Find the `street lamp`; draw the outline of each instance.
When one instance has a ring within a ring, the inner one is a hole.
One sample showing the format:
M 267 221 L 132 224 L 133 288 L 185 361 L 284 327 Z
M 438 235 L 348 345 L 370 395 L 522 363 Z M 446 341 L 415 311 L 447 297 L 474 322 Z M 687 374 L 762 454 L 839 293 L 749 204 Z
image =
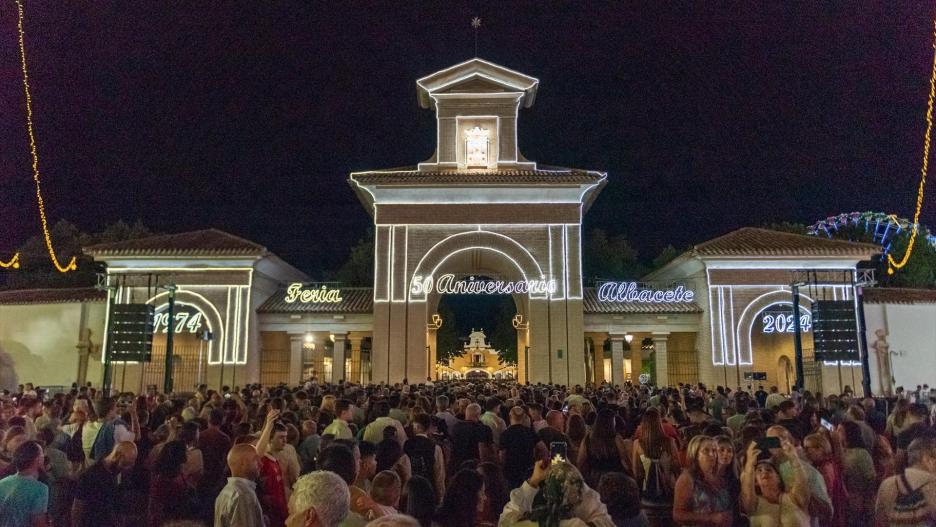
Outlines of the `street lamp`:
M 624 338 L 625 340 L 628 344 L 632 343 L 633 339 L 634 338 L 632 334 L 627 333 Z

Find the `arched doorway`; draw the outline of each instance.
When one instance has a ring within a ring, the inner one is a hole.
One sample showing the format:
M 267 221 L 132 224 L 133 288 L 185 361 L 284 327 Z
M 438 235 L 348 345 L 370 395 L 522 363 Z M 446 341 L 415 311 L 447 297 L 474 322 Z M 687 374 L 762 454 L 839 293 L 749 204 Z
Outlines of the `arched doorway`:
M 467 231 L 452 227 L 418 227 L 401 228 L 393 227 L 391 236 L 404 238 L 402 246 L 391 244 L 392 250 L 407 254 L 406 258 L 383 254 L 393 260 L 388 279 L 390 287 L 383 287 L 384 269 L 380 265 L 382 251 L 380 226 L 378 231 L 374 313 L 374 381 L 393 382 L 404 378 L 416 383 L 436 374 L 433 335 L 445 321 L 439 320 L 437 308 L 440 296 L 448 294 L 506 294 L 513 298 L 518 357 L 517 374 L 520 381 L 568 383 L 585 383 L 585 369 L 580 282 L 578 274 L 567 274 L 563 269 L 571 252 L 564 249 L 568 245 L 576 245 L 579 241 L 565 239 L 574 226 L 543 226 L 542 238 L 533 237 L 539 226 L 516 229 L 498 226 L 499 232 L 483 230 L 483 226 Z M 562 248 L 550 261 L 550 237 L 557 239 L 551 247 Z M 398 285 L 393 278 L 401 267 L 406 273 Z M 547 242 L 544 253 L 533 252 L 537 243 Z M 390 301 L 381 301 L 385 293 Z
M 437 357 L 445 357 L 447 350 L 439 348 L 438 334 L 444 330 L 450 336 L 453 329 L 461 339 L 477 329 L 487 333 L 486 337 L 496 350 L 503 351 L 508 348 L 516 351 L 516 359 L 502 365 L 498 360 L 506 356 L 499 353 L 491 359 L 487 353 L 481 361 L 455 360 L 459 369 L 475 366 L 480 362 L 484 363 L 488 374 L 509 365 L 522 379 L 522 371 L 526 363 L 526 346 L 528 342 L 529 325 L 523 321 L 528 317 L 531 295 L 518 293 L 508 294 L 483 294 L 475 292 L 442 292 L 434 287 L 425 292 L 426 320 L 426 346 L 431 364 L 437 362 Z M 446 280 L 446 291 L 460 290 L 459 284 L 476 287 L 482 284 L 517 283 L 527 279 L 523 269 L 500 250 L 484 247 L 474 247 L 468 250 L 462 249 L 456 250 L 436 263 L 430 276 Z M 456 314 L 455 321 L 447 320 L 440 314 L 443 301 L 450 317 Z M 470 321 L 467 326 L 462 318 L 467 315 Z M 486 311 L 479 315 L 478 310 Z

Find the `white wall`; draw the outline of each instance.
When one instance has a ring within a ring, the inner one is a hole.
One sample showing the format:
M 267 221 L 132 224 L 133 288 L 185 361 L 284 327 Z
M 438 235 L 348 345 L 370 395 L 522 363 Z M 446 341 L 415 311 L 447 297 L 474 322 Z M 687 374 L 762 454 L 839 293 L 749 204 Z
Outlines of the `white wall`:
M 69 385 L 77 380 L 79 357 L 77 347 L 80 337 L 82 303 L 61 303 L 60 304 L 0 305 L 0 350 L 6 354 L 0 364 L 0 388 L 10 388 L 9 384 L 32 382 L 39 385 Z M 105 302 L 87 303 L 87 325 L 91 330 L 91 342 L 100 350 L 104 327 Z M 98 385 L 101 381 L 100 352 L 92 355 L 89 364 L 87 379 Z
M 878 363 L 874 345 L 877 340 L 876 330 L 883 329 L 887 332 L 886 339 L 890 347 L 895 386 L 913 387 L 924 384 L 936 385 L 936 304 L 921 303 L 917 304 L 869 304 L 865 303 L 865 316 L 870 359 L 871 381 L 872 390 L 876 393 L 880 392 Z

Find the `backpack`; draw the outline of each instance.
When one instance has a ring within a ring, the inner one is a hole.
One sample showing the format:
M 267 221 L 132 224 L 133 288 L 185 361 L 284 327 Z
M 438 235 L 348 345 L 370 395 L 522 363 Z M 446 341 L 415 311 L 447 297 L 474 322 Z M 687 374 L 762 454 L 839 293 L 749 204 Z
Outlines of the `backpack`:
M 663 451 L 659 458 L 649 458 L 649 456 L 643 456 L 650 462 L 645 467 L 641 497 L 644 500 L 652 502 L 672 502 L 674 491 L 674 482 L 670 469 L 672 462 L 671 456 L 669 452 Z
M 435 482 L 434 478 L 435 452 L 436 444 L 431 440 L 425 437 L 418 436 L 411 439 L 407 440 L 404 446 L 404 453 L 406 453 L 410 460 L 412 474 L 422 476 L 431 482 L 434 486 Z
M 64 447 L 64 452 L 67 458 L 70 462 L 80 464 L 84 462 L 86 458 L 83 446 L 83 423 L 81 423 L 65 444 Z
M 899 476 L 897 487 L 898 493 L 892 510 L 888 516 L 890 525 L 915 525 L 924 526 L 933 524 L 929 516 L 929 508 L 925 496 L 921 490 L 928 482 L 915 489 L 911 488 L 904 471 Z

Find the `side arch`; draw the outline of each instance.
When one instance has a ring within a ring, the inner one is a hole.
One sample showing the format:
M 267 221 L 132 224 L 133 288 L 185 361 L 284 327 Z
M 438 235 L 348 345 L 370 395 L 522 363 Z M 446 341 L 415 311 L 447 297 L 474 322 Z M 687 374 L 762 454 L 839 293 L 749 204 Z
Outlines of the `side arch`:
M 208 342 L 208 361 L 210 365 L 220 364 L 226 347 L 226 336 L 224 324 L 217 307 L 210 301 L 200 294 L 192 291 L 179 289 L 175 292 L 176 303 L 182 305 L 188 305 L 196 308 L 204 314 L 206 323 L 214 338 Z M 152 305 L 157 309 L 164 305 L 168 302 L 168 292 L 162 292 L 150 298 L 146 303 Z M 229 365 L 234 362 L 224 361 Z
M 753 364 L 753 351 L 751 341 L 751 332 L 757 315 L 766 308 L 775 305 L 792 305 L 792 291 L 781 289 L 762 294 L 749 303 L 742 311 L 735 330 L 735 340 L 738 344 L 738 363 L 742 366 L 749 366 Z M 806 294 L 799 293 L 800 301 L 800 313 L 805 314 L 811 314 L 811 309 L 805 306 L 810 305 L 815 301 Z

